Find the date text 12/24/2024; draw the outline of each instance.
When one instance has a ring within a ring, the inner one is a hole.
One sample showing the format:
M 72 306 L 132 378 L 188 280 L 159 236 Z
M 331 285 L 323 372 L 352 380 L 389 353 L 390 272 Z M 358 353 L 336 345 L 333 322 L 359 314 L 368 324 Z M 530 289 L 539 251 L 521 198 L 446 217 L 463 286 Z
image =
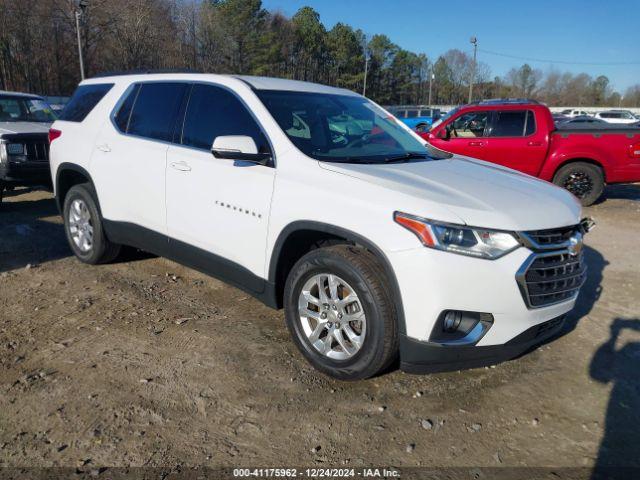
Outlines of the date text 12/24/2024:
M 400 474 L 399 470 L 391 468 L 364 468 L 360 469 L 346 468 L 309 468 L 305 469 L 287 468 L 244 468 L 233 470 L 233 477 L 240 478 L 246 477 L 271 478 L 351 478 L 355 477 L 370 478 L 399 478 Z

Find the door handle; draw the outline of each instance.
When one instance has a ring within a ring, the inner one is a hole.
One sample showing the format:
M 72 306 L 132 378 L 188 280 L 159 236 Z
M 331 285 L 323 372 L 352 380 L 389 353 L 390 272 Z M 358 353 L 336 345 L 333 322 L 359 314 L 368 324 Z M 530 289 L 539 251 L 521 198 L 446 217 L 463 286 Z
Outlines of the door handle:
M 528 142 L 527 146 L 542 146 L 542 142 L 535 141 L 532 141 Z
M 107 144 L 101 144 L 96 147 L 97 149 L 98 150 L 102 152 L 107 153 L 111 152 L 111 149 L 109 145 Z
M 478 141 L 472 141 L 467 144 L 470 146 L 476 146 L 480 147 L 484 145 L 484 142 Z
M 175 169 L 176 170 L 186 172 L 191 171 L 191 167 L 188 163 L 183 161 L 178 161 L 180 162 L 174 162 L 170 163 L 171 168 Z

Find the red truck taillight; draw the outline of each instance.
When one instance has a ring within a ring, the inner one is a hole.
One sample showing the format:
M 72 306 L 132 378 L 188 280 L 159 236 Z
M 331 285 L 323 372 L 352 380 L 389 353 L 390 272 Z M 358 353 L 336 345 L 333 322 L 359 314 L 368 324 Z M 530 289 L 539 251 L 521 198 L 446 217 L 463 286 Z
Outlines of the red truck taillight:
M 630 145 L 629 150 L 629 155 L 631 158 L 635 158 L 640 159 L 640 143 L 638 143 Z

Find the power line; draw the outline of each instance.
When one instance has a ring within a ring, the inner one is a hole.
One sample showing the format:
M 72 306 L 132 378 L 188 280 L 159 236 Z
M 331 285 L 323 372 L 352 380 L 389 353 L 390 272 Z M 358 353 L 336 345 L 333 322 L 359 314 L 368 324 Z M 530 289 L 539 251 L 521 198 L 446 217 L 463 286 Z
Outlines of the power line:
M 553 60 L 513 55 L 482 49 L 477 49 L 481 52 L 487 54 L 526 61 L 543 63 L 572 65 L 595 66 L 617 66 L 640 65 L 640 61 L 622 62 L 579 62 L 559 60 Z

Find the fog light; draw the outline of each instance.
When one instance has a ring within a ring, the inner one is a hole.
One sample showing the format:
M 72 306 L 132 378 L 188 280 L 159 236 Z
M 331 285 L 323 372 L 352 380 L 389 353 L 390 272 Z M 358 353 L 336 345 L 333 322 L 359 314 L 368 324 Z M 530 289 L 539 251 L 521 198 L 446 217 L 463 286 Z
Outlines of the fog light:
M 444 310 L 440 314 L 430 334 L 429 341 L 445 345 L 467 345 L 477 343 L 491 327 L 493 323 L 493 316 L 488 313 L 454 310 Z
M 445 332 L 452 333 L 456 331 L 460 326 L 462 319 L 462 313 L 459 311 L 446 311 L 443 321 L 443 329 Z

